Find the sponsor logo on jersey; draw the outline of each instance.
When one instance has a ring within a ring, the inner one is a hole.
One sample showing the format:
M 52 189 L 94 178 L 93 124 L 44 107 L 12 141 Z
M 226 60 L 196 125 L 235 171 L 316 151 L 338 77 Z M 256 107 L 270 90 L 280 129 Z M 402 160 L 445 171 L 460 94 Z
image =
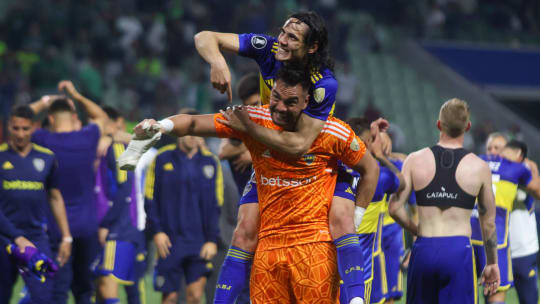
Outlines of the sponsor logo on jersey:
M 44 186 L 42 182 L 30 181 L 16 180 L 10 181 L 4 180 L 3 179 L 2 184 L 4 190 L 43 190 Z
M 253 47 L 257 49 L 261 49 L 265 47 L 267 43 L 267 39 L 265 37 L 261 36 L 253 36 L 251 39 L 251 43 Z
M 497 172 L 499 169 L 501 165 L 501 162 L 497 162 L 489 161 L 488 164 L 489 167 L 492 172 Z
M 325 88 L 321 87 L 316 89 L 315 88 L 313 95 L 314 93 L 314 98 L 317 103 L 321 103 L 324 99 L 325 95 Z
M 45 166 L 45 161 L 43 159 L 39 158 L 35 158 L 34 160 L 33 158 L 33 164 L 35 169 L 39 172 L 43 171 L 43 170 Z
M 260 177 L 261 181 L 261 184 L 265 186 L 286 187 L 296 187 L 300 186 L 307 185 L 317 180 L 317 176 L 308 177 L 306 178 L 298 179 L 290 178 L 292 179 L 277 177 L 271 177 L 269 178 L 262 175 Z
M 457 193 L 452 193 L 446 192 L 446 191 L 444 187 L 441 187 L 441 192 L 432 192 L 427 194 L 427 198 L 430 199 L 440 199 L 438 198 L 447 199 L 457 199 L 458 195 Z
M 2 166 L 2 169 L 6 170 L 10 170 L 14 168 L 12 164 L 10 163 L 12 162 L 6 161 L 5 161 Z
M 203 167 L 203 173 L 207 179 L 209 179 L 213 178 L 215 171 L 214 166 L 210 165 L 206 165 L 204 166 Z

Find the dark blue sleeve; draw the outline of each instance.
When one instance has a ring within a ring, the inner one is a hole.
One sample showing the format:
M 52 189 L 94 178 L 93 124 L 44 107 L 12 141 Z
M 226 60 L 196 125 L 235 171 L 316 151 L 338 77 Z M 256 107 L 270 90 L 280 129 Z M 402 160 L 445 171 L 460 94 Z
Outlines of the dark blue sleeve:
M 58 164 L 57 160 L 55 156 L 53 156 L 51 161 L 52 163 L 51 168 L 46 180 L 46 188 L 49 189 L 54 188 L 58 189 L 59 187 L 59 177 Z
M 144 206 L 147 218 L 147 227 L 146 227 L 151 234 L 152 235 L 163 231 L 160 221 L 159 214 L 159 199 L 160 195 L 159 190 L 158 183 L 154 182 L 160 180 L 162 166 L 158 166 L 156 165 L 160 160 L 156 157 L 149 167 L 146 174 L 145 183 L 145 195 L 144 193 L 145 201 Z
M 18 230 L 3 213 L 4 212 L 0 212 L 0 235 L 10 239 L 12 242 L 16 238 L 24 235 L 22 231 Z
M 338 83 L 336 79 L 330 74 L 315 82 L 314 90 L 312 91 L 308 105 L 303 111 L 306 114 L 310 117 L 326 121 L 328 117 L 333 109 L 335 102 L 337 92 L 338 88 Z M 312 75 L 312 81 L 313 81 L 316 76 Z
M 123 153 L 124 149 L 124 145 L 114 143 L 109 149 L 106 157 L 107 165 L 107 187 L 108 196 L 112 204 L 102 219 L 99 227 L 101 227 L 110 229 L 115 222 L 117 222 L 128 205 L 126 200 L 130 198 L 134 174 L 123 170 L 119 170 L 116 164 L 116 157 Z
M 213 157 L 212 158 L 213 174 L 211 177 L 205 176 L 206 180 L 201 184 L 204 184 L 206 188 L 202 193 L 200 208 L 203 215 L 203 225 L 206 242 L 213 242 L 217 243 L 220 234 L 219 227 L 220 206 L 222 205 L 223 199 L 223 178 L 220 161 Z
M 274 44 L 277 40 L 276 38 L 268 35 L 260 34 L 246 33 L 248 34 L 239 34 L 239 55 L 253 59 L 261 66 L 265 61 L 274 56 L 273 50 Z

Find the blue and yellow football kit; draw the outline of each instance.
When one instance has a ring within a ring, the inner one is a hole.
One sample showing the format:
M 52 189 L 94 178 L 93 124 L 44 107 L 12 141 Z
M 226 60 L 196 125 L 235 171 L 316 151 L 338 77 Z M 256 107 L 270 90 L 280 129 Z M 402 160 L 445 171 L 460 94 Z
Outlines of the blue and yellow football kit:
M 200 150 L 191 159 L 174 144 L 162 147 L 147 171 L 145 195 L 145 207 L 148 218 L 148 228 L 152 234 L 160 232 L 166 233 L 172 244 L 169 256 L 164 259 L 159 259 L 155 268 L 154 283 L 155 289 L 162 292 L 172 292 L 177 290 L 183 275 L 188 285 L 203 276 L 208 276 L 211 272 L 213 267 L 210 262 L 200 258 L 200 250 L 205 242 L 217 242 L 219 235 L 219 221 L 220 207 L 223 203 L 223 177 L 220 162 L 212 153 L 206 150 Z
M 525 186 L 531 181 L 532 177 L 530 170 L 524 164 L 510 161 L 500 156 L 490 155 L 481 155 L 480 157 L 488 163 L 492 173 L 492 182 L 496 205 L 496 216 L 495 221 L 497 233 L 498 247 L 498 261 L 501 278 L 501 282 L 498 291 L 504 291 L 509 289 L 513 284 L 513 278 L 511 258 L 509 243 L 509 220 L 514 201 L 517 194 L 518 186 Z M 476 210 L 471 218 L 472 236 L 471 238 L 474 245 L 477 269 L 477 273 L 481 273 L 486 263 L 485 253 L 482 239 L 481 228 L 478 217 L 478 213 Z
M 0 145 L 0 177 L 1 181 L 0 192 L 0 210 L 5 216 L 11 225 L 10 238 L 21 236 L 25 237 L 35 244 L 40 251 L 52 259 L 51 247 L 43 226 L 46 215 L 45 210 L 49 210 L 47 189 L 58 188 L 58 173 L 56 157 L 52 151 L 43 147 L 34 144 L 29 154 L 23 157 L 5 143 Z M 0 277 L 0 301 L 9 301 L 18 272 L 16 267 L 5 250 L 0 250 L 0 266 L 2 270 Z M 52 303 L 52 280 L 47 280 L 42 283 L 32 277 L 23 277 L 31 299 L 45 303 Z M 8 244 L 3 242 L 2 249 Z
M 387 289 L 384 254 L 382 250 L 381 238 L 384 205 L 388 195 L 397 191 L 399 184 L 399 178 L 387 168 L 381 165 L 378 183 L 372 201 L 366 210 L 357 233 L 363 253 L 364 263 L 364 299 L 365 303 L 377 303 L 384 302 Z M 334 195 L 348 199 L 354 202 L 357 189 L 357 184 L 360 177 L 359 173 L 341 164 L 342 170 L 340 169 Z M 348 303 L 342 296 L 340 300 L 343 303 Z
M 388 208 L 388 197 L 386 197 L 383 212 L 384 212 L 382 234 L 382 248 L 385 260 L 385 270 L 387 285 L 387 292 L 384 297 L 387 299 L 398 299 L 402 297 L 403 293 L 403 276 L 400 267 L 400 261 L 403 256 L 405 251 L 404 232 L 402 227 L 389 215 Z M 416 202 L 414 192 L 412 192 L 409 198 L 408 203 L 415 206 Z M 401 170 L 403 162 L 399 160 L 391 160 L 396 167 Z
M 100 165 L 98 170 L 96 183 L 104 196 L 107 198 L 108 206 L 100 220 L 99 228 L 105 228 L 109 231 L 105 245 L 99 257 L 99 261 L 94 271 L 100 276 L 110 276 L 116 279 L 120 284 L 130 285 L 134 284 L 136 280 L 135 274 L 137 253 L 144 252 L 144 248 L 143 233 L 136 228 L 136 221 L 132 216 L 132 207 L 136 204 L 135 195 L 135 186 L 134 173 L 119 169 L 115 161 L 123 152 L 125 148 L 123 144 L 119 143 L 113 143 L 109 148 L 107 153 L 104 157 L 100 159 Z

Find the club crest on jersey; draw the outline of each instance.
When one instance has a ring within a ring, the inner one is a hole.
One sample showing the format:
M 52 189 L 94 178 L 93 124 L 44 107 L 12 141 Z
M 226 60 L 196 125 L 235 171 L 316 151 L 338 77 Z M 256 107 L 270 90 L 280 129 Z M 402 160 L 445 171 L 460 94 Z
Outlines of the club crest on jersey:
M 203 172 L 205 176 L 207 179 L 211 179 L 214 175 L 215 171 L 214 166 L 210 165 L 207 165 L 203 166 Z
M 257 49 L 261 49 L 265 47 L 267 43 L 267 41 L 265 37 L 261 36 L 253 36 L 251 39 L 251 43 L 253 47 Z
M 165 282 L 165 278 L 162 276 L 156 276 L 155 282 L 156 286 L 160 288 L 163 287 L 163 286 Z
M 35 158 L 34 160 L 33 158 L 33 164 L 35 169 L 39 172 L 43 171 L 43 170 L 45 166 L 45 161 L 43 159 L 39 158 Z
M 311 165 L 315 159 L 315 156 L 311 154 L 305 154 L 303 157 L 303 158 L 306 163 L 306 164 Z
M 321 87 L 316 89 L 315 89 L 313 93 L 314 94 L 314 98 L 317 103 L 321 103 L 323 100 L 325 96 L 325 88 Z
M 354 151 L 359 151 L 360 149 L 360 145 L 356 137 L 355 137 L 351 143 L 350 145 L 350 149 Z

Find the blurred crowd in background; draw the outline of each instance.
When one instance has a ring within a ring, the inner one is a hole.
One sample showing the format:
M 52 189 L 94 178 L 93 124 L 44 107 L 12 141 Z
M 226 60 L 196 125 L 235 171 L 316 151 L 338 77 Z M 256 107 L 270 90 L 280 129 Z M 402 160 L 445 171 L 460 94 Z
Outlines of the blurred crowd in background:
M 348 68 L 350 55 L 344 46 L 351 23 L 346 20 L 349 12 L 363 11 L 373 20 L 362 29 L 363 37 L 356 37 L 367 52 L 384 52 L 387 29 L 393 28 L 412 37 L 434 39 L 488 40 L 518 46 L 522 43 L 540 43 L 540 2 L 535 0 L 515 0 L 482 2 L 475 0 L 426 0 L 418 1 L 396 0 L 362 1 L 314 0 L 289 0 L 279 1 L 239 0 L 233 2 L 214 0 L 120 0 L 116 1 L 96 0 L 70 0 L 12 1 L 1 0 L 0 6 L 0 120 L 5 120 L 11 106 L 17 103 L 27 103 L 44 94 L 56 92 L 56 85 L 60 79 L 72 79 L 83 94 L 100 103 L 114 106 L 120 109 L 127 119 L 137 121 L 144 117 L 162 117 L 175 113 L 180 107 L 192 107 L 204 112 L 215 111 L 227 103 L 225 96 L 212 89 L 209 80 L 209 68 L 197 54 L 193 42 L 194 34 L 204 29 L 225 32 L 254 32 L 275 34 L 287 14 L 297 10 L 308 9 L 315 10 L 326 18 L 332 53 L 338 64 L 336 72 L 341 92 L 336 104 L 346 106 L 354 101 L 355 92 L 354 83 L 361 80 L 350 73 Z M 233 82 L 245 73 L 256 69 L 254 62 L 233 56 L 227 59 L 232 68 Z M 366 103 L 363 110 L 384 114 L 384 110 Z

